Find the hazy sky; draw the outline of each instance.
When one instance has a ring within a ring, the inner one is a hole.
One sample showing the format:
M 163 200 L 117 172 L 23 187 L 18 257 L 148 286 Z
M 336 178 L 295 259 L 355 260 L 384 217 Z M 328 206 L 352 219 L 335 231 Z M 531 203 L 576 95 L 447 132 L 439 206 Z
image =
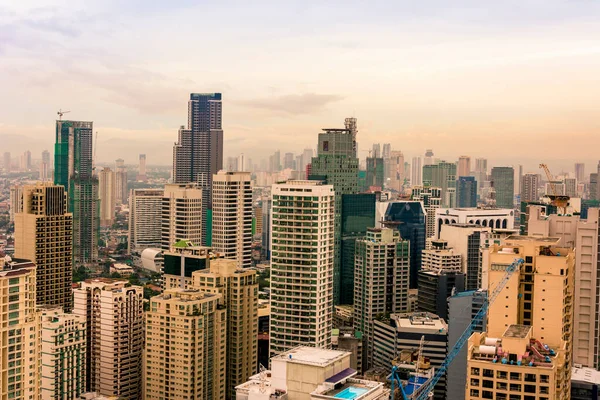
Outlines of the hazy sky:
M 222 92 L 224 101 L 225 157 L 243 153 L 256 160 L 276 150 L 300 152 L 303 147 L 315 147 L 320 128 L 341 126 L 346 115 L 358 117 L 360 149 L 370 148 L 373 142 L 389 142 L 409 158 L 433 147 L 436 156 L 454 161 L 460 154 L 487 157 L 492 164 L 516 164 L 520 159 L 531 170 L 543 159 L 556 169 L 570 169 L 574 160 L 588 161 L 588 171 L 600 156 L 600 2 L 595 0 L 411 1 L 159 1 L 147 0 L 59 1 L 1 0 L 0 5 L 0 150 L 18 151 L 17 142 L 37 153 L 46 147 L 52 150 L 57 109 L 72 110 L 65 118 L 93 120 L 98 133 L 98 161 L 110 161 L 120 157 L 133 164 L 139 153 L 148 153 L 148 164 L 170 164 L 178 127 L 186 123 L 189 92 Z

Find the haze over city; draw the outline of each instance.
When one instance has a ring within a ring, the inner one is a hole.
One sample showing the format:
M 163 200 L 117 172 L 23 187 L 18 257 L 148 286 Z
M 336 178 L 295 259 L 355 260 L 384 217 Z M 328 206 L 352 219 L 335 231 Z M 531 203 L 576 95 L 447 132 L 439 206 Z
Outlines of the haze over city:
M 600 140 L 596 106 L 600 99 L 600 84 L 596 76 L 600 65 L 599 26 L 600 3 L 588 1 L 511 1 L 497 2 L 459 1 L 389 2 L 257 2 L 225 1 L 220 3 L 116 1 L 7 1 L 0 6 L 0 86 L 5 95 L 0 97 L 0 140 L 7 152 L 28 147 L 35 155 L 46 148 L 53 153 L 54 123 L 58 109 L 70 110 L 69 118 L 93 121 L 99 134 L 97 152 L 99 162 L 113 162 L 118 156 L 134 164 L 132 154 L 147 153 L 149 164 L 170 165 L 178 127 L 186 124 L 188 93 L 218 91 L 223 93 L 225 157 L 245 152 L 257 160 L 279 149 L 283 152 L 316 146 L 315 136 L 322 128 L 336 126 L 346 116 L 359 118 L 359 149 L 366 150 L 375 142 L 387 142 L 408 156 L 422 156 L 426 148 L 433 148 L 436 157 L 453 160 L 462 154 L 485 157 L 493 164 L 524 164 L 526 169 L 535 169 L 541 160 L 550 163 L 556 171 L 570 169 L 574 159 L 595 165 Z

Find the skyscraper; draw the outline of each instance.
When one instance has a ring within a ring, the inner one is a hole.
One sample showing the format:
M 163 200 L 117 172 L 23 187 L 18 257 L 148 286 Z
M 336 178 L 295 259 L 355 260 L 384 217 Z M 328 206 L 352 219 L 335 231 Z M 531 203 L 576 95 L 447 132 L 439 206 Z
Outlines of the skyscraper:
M 443 205 L 448 206 L 446 194 L 449 188 L 456 188 L 456 164 L 443 161 L 440 161 L 434 164 L 424 165 L 423 170 L 423 185 L 426 186 L 436 187 L 441 189 L 441 196 Z
M 373 341 L 373 320 L 379 315 L 389 313 L 403 313 L 408 311 L 408 298 L 410 263 L 409 242 L 401 239 L 399 231 L 387 228 L 370 228 L 365 238 L 356 241 L 354 296 L 354 330 L 362 332 L 367 348 L 367 369 L 372 365 Z
M 42 153 L 42 160 L 40 164 L 40 168 L 39 170 L 40 176 L 40 180 L 45 182 L 46 181 L 50 178 L 49 174 L 50 166 L 50 153 L 46 150 L 45 149 Z
M 286 183 L 273 185 L 271 194 L 272 198 L 271 293 L 270 354 L 278 353 L 300 345 L 306 345 L 329 348 L 331 341 L 334 275 L 334 240 L 335 194 L 333 185 L 324 185 L 317 181 L 290 181 Z
M 181 240 L 188 240 L 195 245 L 202 243 L 203 224 L 202 207 L 204 197 L 203 190 L 198 188 L 195 184 L 170 184 L 165 186 L 162 202 L 161 233 L 161 248 L 164 250 L 169 250 L 173 244 Z
M 284 160 L 283 169 L 293 169 L 295 168 L 294 163 L 294 154 L 289 152 L 284 154 Z
M 493 167 L 491 173 L 491 178 L 496 194 L 496 204 L 498 208 L 514 209 L 514 169 L 511 167 Z
M 412 165 L 411 172 L 412 170 L 411 181 L 411 185 L 413 186 L 422 185 L 422 161 L 421 157 L 413 157 L 412 161 Z
M 392 190 L 401 191 L 406 177 L 404 161 L 404 154 L 400 151 L 391 151 L 386 159 L 384 157 L 384 182 L 387 188 Z
M 372 147 L 372 152 L 370 156 L 370 157 L 375 158 L 383 158 L 381 152 L 381 144 L 377 143 L 374 143 Z
M 11 172 L 11 153 L 9 152 L 5 152 L 3 156 L 4 171 L 7 172 L 5 173 Z
M 72 308 L 72 299 L 71 295 L 72 275 L 73 215 L 67 211 L 66 193 L 63 186 L 46 183 L 38 183 L 34 185 L 24 185 L 22 189 L 22 207 L 15 215 L 15 257 L 28 259 L 36 263 L 36 303 L 40 305 L 59 306 L 69 313 Z
M 432 165 L 434 161 L 433 158 L 434 154 L 432 150 L 431 149 L 427 149 L 425 153 L 423 164 L 423 166 L 430 165 Z
M 575 178 L 577 179 L 577 183 L 584 183 L 585 181 L 585 164 L 583 163 L 575 163 Z
M 367 157 L 366 161 L 367 165 L 366 176 L 366 182 L 364 190 L 367 190 L 371 187 L 377 187 L 383 190 L 384 186 L 384 159 L 379 157 L 380 158 L 372 157 Z
M 229 172 L 221 171 L 213 177 L 213 215 L 212 246 L 215 251 L 225 258 L 236 260 L 238 267 L 249 267 L 253 264 L 251 254 L 252 248 L 252 185 L 250 172 Z
M 143 287 L 132 286 L 126 281 L 99 278 L 83 282 L 80 288 L 74 290 L 74 314 L 83 317 L 86 323 L 87 353 L 86 373 L 87 379 L 87 391 L 93 391 L 105 396 L 115 396 L 130 399 L 141 399 L 143 334 Z
M 389 143 L 384 143 L 381 157 L 385 159 L 391 157 L 391 144 Z
M 89 263 L 97 260 L 98 253 L 99 218 L 98 179 L 93 174 L 93 122 L 58 120 L 56 124 L 56 131 L 54 183 L 63 186 L 68 192 L 68 199 L 69 211 L 73 213 L 73 258 L 75 263 Z
M 258 287 L 256 275 L 256 271 L 251 269 L 242 269 L 235 260 L 221 259 L 211 260 L 208 269 L 197 271 L 192 274 L 192 288 L 209 293 L 217 293 L 222 295 L 220 301 L 227 311 L 226 338 L 226 390 L 232 399 L 235 395 L 235 387 L 244 382 L 256 372 L 257 358 L 258 308 Z
M 539 174 L 527 173 L 523 177 L 521 188 L 521 201 L 527 202 L 538 201 L 539 198 L 538 194 L 539 182 Z
M 161 224 L 162 212 L 162 206 L 164 193 L 164 189 L 132 189 L 129 199 L 129 232 L 128 253 L 136 252 L 140 253 L 146 248 L 152 247 L 157 248 L 161 248 L 162 228 Z
M 151 400 L 174 399 L 206 399 L 225 400 L 226 346 L 226 310 L 221 305 L 222 295 L 187 289 L 171 289 L 158 296 L 152 297 L 150 301 L 150 308 L 146 315 L 146 338 L 144 374 L 145 378 L 145 399 Z
M 100 218 L 100 224 L 105 227 L 109 227 L 114 223 L 115 215 L 116 195 L 115 172 L 106 166 L 98 175 L 99 181 Z
M 123 159 L 117 159 L 115 163 L 116 164 L 115 173 L 115 183 L 116 187 L 115 189 L 116 197 L 116 201 L 117 205 L 127 204 L 129 191 L 127 185 L 127 171 Z
M 333 281 L 334 285 L 333 291 L 335 304 L 339 304 L 340 298 L 341 270 L 341 227 L 342 195 L 358 193 L 358 159 L 356 155 L 356 119 L 346 119 L 346 129 L 324 129 L 318 136 L 317 156 L 312 159 L 309 180 L 320 180 L 332 185 L 335 191 L 335 233 Z
M 456 196 L 457 197 L 456 206 L 460 208 L 467 207 L 465 208 L 473 207 L 477 207 L 477 183 L 474 177 L 470 176 L 460 176 L 457 181 Z
M 222 118 L 222 93 L 191 93 L 188 105 L 188 124 L 187 129 L 181 128 L 179 132 L 179 138 L 174 147 L 173 160 L 173 183 L 197 183 L 202 190 L 203 199 L 202 211 L 203 221 L 207 222 L 208 210 L 212 209 L 212 176 L 223 168 L 223 141 Z M 206 223 L 203 227 L 203 244 L 207 244 Z
M 470 176 L 471 168 L 471 160 L 469 156 L 460 156 L 458 161 L 457 176 L 458 177 L 466 177 Z

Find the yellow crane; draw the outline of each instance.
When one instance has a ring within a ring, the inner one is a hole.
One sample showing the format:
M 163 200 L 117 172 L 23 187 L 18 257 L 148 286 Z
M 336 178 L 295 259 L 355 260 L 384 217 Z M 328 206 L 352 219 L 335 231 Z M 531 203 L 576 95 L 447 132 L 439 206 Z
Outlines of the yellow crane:
M 551 204 L 552 204 L 561 210 L 563 215 L 566 214 L 567 207 L 569 199 L 569 196 L 563 195 L 558 194 L 555 183 L 554 183 L 552 175 L 546 163 L 540 163 L 539 168 L 543 169 L 549 184 L 552 194 L 546 196 L 551 200 Z

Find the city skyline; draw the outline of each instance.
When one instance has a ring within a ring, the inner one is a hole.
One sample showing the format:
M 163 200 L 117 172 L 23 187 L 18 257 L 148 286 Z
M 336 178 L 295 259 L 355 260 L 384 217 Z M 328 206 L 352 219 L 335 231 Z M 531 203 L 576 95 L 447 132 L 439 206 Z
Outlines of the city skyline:
M 278 3 L 265 2 L 252 7 L 236 1 L 217 5 L 195 5 L 188 1 L 166 6 L 158 4 L 91 2 L 82 11 L 78 5 L 47 1 L 41 9 L 34 2 L 9 4 L 1 7 L 0 85 L 21 96 L 7 96 L 0 102 L 0 138 L 9 152 L 29 141 L 34 155 L 52 145 L 52 123 L 59 108 L 70 110 L 69 119 L 95 121 L 98 138 L 98 161 L 107 162 L 142 152 L 148 154 L 149 164 L 168 165 L 178 128 L 187 121 L 181 103 L 193 92 L 221 91 L 227 100 L 224 110 L 225 157 L 252 152 L 263 158 L 278 148 L 284 153 L 299 144 L 312 147 L 314 134 L 349 115 L 359 118 L 359 149 L 369 149 L 372 143 L 384 142 L 412 157 L 431 147 L 441 159 L 456 159 L 462 154 L 488 158 L 492 165 L 516 165 L 518 160 L 533 167 L 542 160 L 561 170 L 575 161 L 585 161 L 589 170 L 596 158 L 592 150 L 600 143 L 593 107 L 587 105 L 598 101 L 598 83 L 594 78 L 600 58 L 600 49 L 592 39 L 600 28 L 593 22 L 600 13 L 599 5 L 587 2 L 543 2 L 482 4 L 465 1 L 448 5 L 436 0 L 423 5 L 381 2 L 379 11 L 356 4 Z M 230 27 L 207 43 L 198 55 L 184 50 L 190 36 L 220 28 L 222 20 Z M 501 156 L 484 143 L 493 139 L 511 149 Z M 541 137 L 556 145 L 535 153 Z M 185 22 L 206 15 L 201 26 Z M 63 63 L 65 59 L 77 57 L 77 65 Z M 36 97 L 36 107 L 29 107 L 26 99 Z M 208 56 L 219 61 L 208 64 L 202 61 Z M 569 151 L 558 144 L 569 139 Z

